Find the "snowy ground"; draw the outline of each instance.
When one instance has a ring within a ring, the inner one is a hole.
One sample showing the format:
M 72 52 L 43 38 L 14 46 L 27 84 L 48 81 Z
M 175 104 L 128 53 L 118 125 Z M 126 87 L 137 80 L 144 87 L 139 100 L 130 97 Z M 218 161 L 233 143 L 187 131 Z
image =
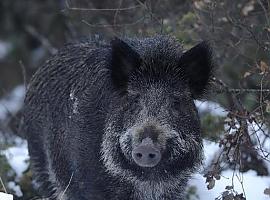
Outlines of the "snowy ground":
M 270 186 L 270 177 L 268 176 L 261 177 L 256 175 L 256 171 L 249 171 L 245 173 L 237 174 L 238 177 L 240 177 L 240 181 L 235 174 L 233 177 L 233 170 L 227 170 L 222 172 L 221 179 L 215 182 L 215 186 L 212 190 L 208 190 L 205 183 L 205 179 L 202 174 L 195 174 L 189 184 L 191 186 L 196 186 L 198 195 L 200 198 L 200 200 L 214 200 L 215 198 L 220 196 L 223 191 L 225 191 L 225 187 L 228 186 L 234 185 L 234 189 L 239 193 L 246 193 L 246 200 L 269 200 L 270 198 L 264 194 L 264 189 Z M 213 158 L 214 153 L 218 151 L 218 145 L 212 142 L 204 141 L 205 153 L 205 164 Z M 243 189 L 240 183 L 241 180 L 243 183 Z M 269 164 L 269 170 L 270 168 L 270 162 Z M 234 177 L 234 179 L 231 178 Z
M 243 181 L 243 189 L 239 180 L 235 177 L 232 181 L 233 174 L 233 170 L 228 170 L 223 172 L 220 180 L 216 182 L 215 186 L 212 190 L 208 190 L 206 186 L 205 179 L 201 173 L 195 174 L 189 184 L 191 186 L 196 186 L 199 198 L 195 198 L 193 199 L 208 200 L 213 200 L 217 197 L 224 191 L 226 186 L 234 184 L 235 190 L 239 193 L 245 192 L 247 200 L 269 200 L 270 198 L 263 193 L 264 189 L 270 186 L 270 177 L 258 177 L 254 171 L 249 171 L 245 173 L 239 175 Z M 27 148 L 27 144 L 24 140 L 17 138 L 15 141 L 15 146 L 8 149 L 0 153 L 5 155 L 8 159 L 9 163 L 17 174 L 17 180 L 21 177 L 23 172 L 28 168 L 28 162 L 26 162 L 29 158 Z M 25 92 L 24 87 L 20 86 L 15 88 L 11 95 L 0 101 L 0 119 L 2 119 L 7 115 L 7 111 L 12 113 L 16 113 L 22 105 L 24 93 Z M 217 104 L 209 102 L 198 102 L 197 100 L 196 104 L 200 111 L 208 111 L 215 115 L 220 115 L 225 116 L 226 112 Z M 217 144 L 204 140 L 205 154 L 205 167 L 210 162 L 215 153 L 219 149 Z M 21 193 L 19 186 L 15 185 L 14 182 L 9 182 L 7 186 L 14 189 L 19 197 Z M 269 168 L 270 170 L 270 163 Z M 270 143 L 269 146 L 270 149 Z

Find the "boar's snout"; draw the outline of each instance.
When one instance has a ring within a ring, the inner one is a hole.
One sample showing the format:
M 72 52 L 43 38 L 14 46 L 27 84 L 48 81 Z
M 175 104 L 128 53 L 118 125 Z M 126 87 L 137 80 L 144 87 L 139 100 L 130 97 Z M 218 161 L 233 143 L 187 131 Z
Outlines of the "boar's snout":
M 161 159 L 161 153 L 159 149 L 154 145 L 152 139 L 148 138 L 144 138 L 141 143 L 132 150 L 132 157 L 136 164 L 140 166 L 141 167 L 153 167 L 157 165 Z

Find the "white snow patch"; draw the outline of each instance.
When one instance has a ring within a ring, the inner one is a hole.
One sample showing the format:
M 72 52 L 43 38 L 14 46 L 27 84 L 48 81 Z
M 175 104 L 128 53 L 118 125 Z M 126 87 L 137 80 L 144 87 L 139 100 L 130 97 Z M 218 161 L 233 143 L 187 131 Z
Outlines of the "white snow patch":
M 189 186 L 194 186 L 198 189 L 196 190 L 200 200 L 214 200 L 215 198 L 220 196 L 223 191 L 225 191 L 225 186 L 231 186 L 233 181 L 235 191 L 239 193 L 243 193 L 243 190 L 239 180 L 235 175 L 233 180 L 233 170 L 229 169 L 222 172 L 221 179 L 215 182 L 215 186 L 212 190 L 208 190 L 205 182 L 206 178 L 202 174 L 198 173 L 194 175 L 192 179 L 189 182 Z M 269 200 L 269 197 L 264 194 L 264 189 L 270 186 L 270 176 L 257 176 L 255 171 L 249 171 L 241 174 L 237 174 L 243 181 L 243 187 L 246 195 L 246 199 L 249 200 L 259 199 L 262 200 Z M 215 153 L 219 151 L 219 148 L 217 143 L 206 140 L 203 140 L 204 146 L 204 151 L 205 155 L 204 164 L 205 167 L 209 166 L 210 163 L 215 155 Z M 270 163 L 266 162 L 269 168 L 270 170 Z
M 29 160 L 29 156 L 28 151 L 27 144 L 26 140 L 24 140 L 18 137 L 16 137 L 14 141 L 15 141 L 15 146 L 10 147 L 0 153 L 3 155 L 7 158 L 8 163 L 14 171 L 15 171 L 16 175 L 15 181 L 18 182 L 22 176 L 24 171 L 29 167 L 29 162 L 26 162 Z M 8 182 L 8 187 L 13 190 L 18 197 L 20 197 L 23 195 L 19 185 L 18 186 L 15 182 L 11 181 L 12 182 Z
M 3 200 L 13 200 L 13 196 L 12 195 L 0 192 L 0 199 Z
M 217 153 L 220 150 L 219 145 L 218 143 L 212 142 L 208 140 L 205 140 L 204 138 L 203 142 L 204 148 L 204 152 L 205 158 L 203 162 L 204 166 L 206 166 L 206 167 L 210 165 L 214 157 Z
M 17 140 L 16 138 L 16 146 L 11 147 L 6 150 L 5 150 L 1 153 L 6 156 L 7 159 L 9 164 L 11 167 L 15 172 L 17 176 L 17 178 L 20 178 L 25 170 L 28 168 L 29 164 L 28 162 L 27 164 L 27 160 L 29 160 L 29 156 L 27 146 L 27 142 L 24 140 L 18 138 Z
M 6 57 L 8 53 L 9 53 L 11 48 L 11 44 L 7 42 L 3 41 L 0 40 L 0 60 Z
M 4 98 L 0 100 L 0 120 L 4 120 L 9 114 L 15 114 L 22 108 L 25 94 L 25 87 L 21 85 L 14 88 L 9 95 L 5 96 Z
M 16 185 L 15 182 L 11 181 L 13 182 L 8 182 L 8 187 L 12 189 L 15 193 L 16 196 L 21 197 L 23 196 L 23 194 L 19 185 Z
M 208 190 L 205 182 L 205 178 L 200 174 L 198 174 L 194 175 L 192 180 L 189 183 L 190 186 L 196 186 L 197 190 L 197 193 L 200 198 L 200 200 L 214 200 L 215 198 L 220 196 L 223 191 L 225 191 L 225 187 L 227 186 L 231 186 L 233 181 L 234 185 L 234 189 L 239 193 L 243 193 L 243 190 L 239 180 L 235 176 L 233 180 L 232 180 L 233 175 L 233 171 L 231 170 L 227 170 L 222 173 L 222 175 L 221 179 L 215 182 L 215 186 L 212 190 Z M 243 187 L 245 191 L 246 197 L 247 200 L 256 200 L 254 199 L 263 200 L 269 200 L 269 196 L 268 198 L 264 193 L 264 189 L 270 186 L 270 178 L 268 177 L 258 177 L 254 171 L 249 171 L 245 173 L 243 173 L 241 178 L 243 181 Z
M 228 113 L 225 108 L 224 108 L 219 104 L 214 102 L 208 101 L 201 101 L 198 100 L 194 101 L 197 108 L 200 114 L 201 113 L 207 112 L 213 115 L 222 116 L 224 116 L 225 117 Z

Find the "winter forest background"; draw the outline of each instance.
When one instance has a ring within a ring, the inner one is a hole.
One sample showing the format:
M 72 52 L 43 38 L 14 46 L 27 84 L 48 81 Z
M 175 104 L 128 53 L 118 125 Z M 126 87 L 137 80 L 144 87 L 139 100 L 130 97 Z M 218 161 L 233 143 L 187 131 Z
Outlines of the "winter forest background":
M 35 189 L 35 185 L 29 165 L 26 142 L 23 135 L 19 129 L 21 110 L 26 87 L 32 75 L 42 63 L 66 43 L 75 42 L 88 38 L 108 40 L 114 36 L 150 36 L 156 34 L 169 34 L 175 36 L 183 45 L 186 50 L 202 40 L 209 40 L 212 44 L 215 54 L 216 76 L 212 81 L 211 93 L 202 100 L 196 101 L 201 117 L 204 134 L 205 160 L 200 172 L 194 176 L 189 185 L 186 199 L 193 200 L 244 200 L 265 200 L 270 199 L 270 69 L 270 0 L 168 0 L 45 0 L 0 0 L 0 7 L 0 178 L 0 191 L 14 194 L 16 199 L 20 200 L 39 199 Z

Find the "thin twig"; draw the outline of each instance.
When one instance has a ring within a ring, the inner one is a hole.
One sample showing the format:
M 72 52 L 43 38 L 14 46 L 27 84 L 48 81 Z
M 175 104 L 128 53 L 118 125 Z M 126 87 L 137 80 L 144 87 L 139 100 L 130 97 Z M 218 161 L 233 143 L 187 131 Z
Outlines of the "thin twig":
M 37 31 L 33 26 L 27 25 L 25 27 L 26 32 L 28 33 L 40 41 L 43 46 L 53 55 L 57 53 L 57 49 L 54 47 L 53 46 L 48 39 L 39 33 Z
M 115 26 L 119 27 L 126 26 L 131 26 L 137 24 L 142 21 L 143 21 L 145 17 L 144 16 L 140 18 L 139 19 L 131 23 L 119 24 L 92 24 L 86 21 L 87 20 L 82 20 L 82 22 L 91 27 L 117 27 Z
M 147 4 L 140 1 L 141 0 L 136 0 L 136 2 L 138 2 L 146 12 L 147 13 L 150 15 L 151 20 L 155 19 L 154 20 L 159 24 L 160 27 L 161 25 L 161 33 L 163 30 L 163 25 L 164 27 L 163 21 L 162 19 L 158 19 L 158 17 L 156 17 L 151 8 L 152 7 L 147 6 Z
M 7 192 L 7 191 L 1 177 L 0 175 L 0 182 L 5 192 L 6 194 Z
M 241 114 L 246 113 L 246 110 L 239 99 L 231 92 L 230 91 L 228 86 L 222 81 L 215 78 L 213 78 L 213 81 L 215 81 L 215 83 L 219 84 L 227 95 L 228 99 L 229 100 L 231 109 L 229 110 L 235 110 L 239 112 Z M 253 144 L 252 143 L 251 139 L 248 133 L 248 127 L 247 120 L 237 116 L 235 116 L 236 118 L 239 122 L 242 129 L 242 134 L 244 134 L 246 138 L 249 145 Z
M 261 0 L 257 0 L 260 5 L 262 8 L 264 12 L 267 24 L 268 24 L 269 27 L 270 25 L 269 16 L 268 18 L 269 10 L 267 13 L 267 10 L 263 4 Z
M 250 93 L 270 93 L 270 89 L 249 89 L 233 88 L 229 88 L 225 91 L 224 89 L 214 89 L 213 92 L 218 93 L 223 93 L 227 91 L 229 91 L 231 93 L 245 93 L 243 92 Z
M 141 7 L 140 5 L 130 6 L 132 7 L 118 8 L 84 8 L 74 7 L 70 7 L 68 1 L 66 0 L 65 3 L 66 3 L 66 7 L 70 10 L 81 11 L 119 11 L 117 12 L 122 11 L 131 10 Z
M 264 122 L 265 119 L 264 118 L 263 103 L 263 94 L 264 93 L 260 92 L 260 98 L 259 96 L 260 100 L 260 106 L 261 116 Z M 260 90 L 264 89 L 263 88 L 263 83 L 265 76 L 265 75 L 264 73 L 260 81 L 260 87 L 261 89 Z
M 26 70 L 25 66 L 22 61 L 21 59 L 19 62 L 19 66 L 20 65 L 22 71 L 23 79 L 24 87 L 26 90 L 27 86 L 27 81 Z
M 116 11 L 114 15 L 114 18 L 113 23 L 116 24 L 117 18 L 119 12 L 119 8 L 120 10 L 123 2 L 123 0 L 120 0 L 119 3 L 118 9 Z

